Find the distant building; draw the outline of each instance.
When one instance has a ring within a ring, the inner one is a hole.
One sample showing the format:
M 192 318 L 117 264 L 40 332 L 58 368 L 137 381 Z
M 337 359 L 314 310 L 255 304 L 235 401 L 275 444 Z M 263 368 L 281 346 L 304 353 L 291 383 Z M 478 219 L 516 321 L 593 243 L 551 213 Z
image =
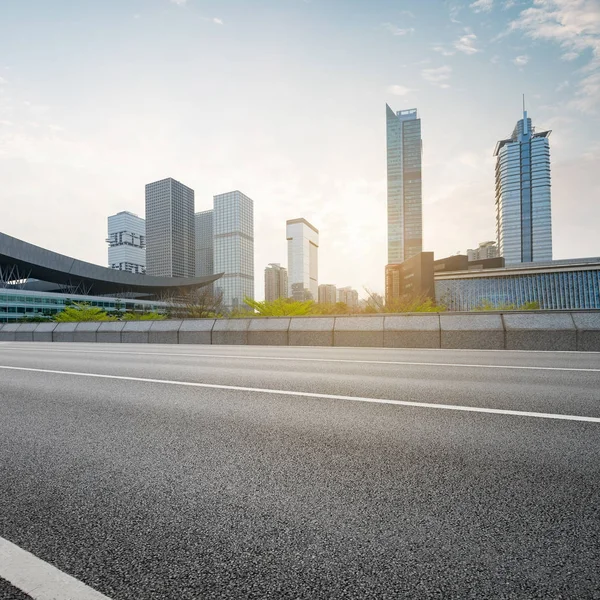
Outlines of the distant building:
M 531 122 L 524 110 L 523 119 L 519 120 L 510 138 L 498 142 L 494 152 L 496 159 L 496 225 L 499 256 L 503 256 L 507 265 L 534 262 L 552 261 L 551 187 L 549 136 L 551 131 L 535 132 Z
M 147 184 L 145 190 L 146 218 L 146 271 L 148 275 L 168 277 L 182 277 L 191 278 L 195 276 L 195 234 L 194 211 L 194 190 L 171 178 Z
M 244 297 L 254 299 L 254 234 L 253 201 L 238 190 L 214 196 L 213 232 L 214 248 L 214 273 L 224 273 L 223 277 L 215 283 L 215 292 L 222 294 L 223 306 L 227 309 L 235 309 L 244 307 Z
M 391 264 L 386 266 L 385 288 L 386 304 L 390 305 L 395 301 L 402 301 L 423 298 L 435 298 L 433 261 L 435 260 L 433 252 L 422 252 L 399 264 Z
M 123 211 L 108 217 L 108 236 L 106 241 L 109 245 L 108 252 L 108 266 L 113 269 L 127 271 L 133 273 L 146 273 L 146 229 L 145 220 L 130 212 Z
M 331 284 L 322 284 L 318 286 L 318 302 L 325 304 L 335 304 L 337 301 L 337 289 L 335 285 Z
M 472 271 L 494 268 L 502 268 L 505 266 L 504 259 L 500 257 L 469 260 L 467 255 L 454 255 L 440 259 L 434 260 L 433 267 L 434 273 L 444 272 L 467 271 Z
M 404 110 L 395 112 L 386 104 L 387 158 L 387 210 L 388 232 L 388 264 L 398 264 L 422 252 L 422 154 L 421 121 L 418 117 L 416 109 Z
M 288 276 L 287 269 L 283 267 L 278 263 L 272 263 L 267 267 L 265 269 L 265 300 L 269 302 L 282 298 L 287 298 L 288 294 Z
M 288 267 L 289 271 L 288 296 L 299 301 L 310 299 L 318 300 L 318 258 L 319 232 L 315 227 L 303 218 L 299 218 L 286 221 L 286 236 L 288 243 Z
M 349 287 L 339 288 L 338 291 L 338 301 L 344 303 L 350 308 L 354 308 L 358 307 L 359 303 L 359 299 L 357 291 L 348 286 Z
M 196 277 L 214 274 L 213 238 L 213 209 L 195 213 L 195 267 Z
M 485 305 L 500 308 L 509 305 L 519 307 L 527 303 L 538 303 L 542 310 L 563 310 L 600 309 L 600 258 L 583 258 L 578 259 L 551 261 L 547 263 L 532 263 L 473 271 L 438 272 L 435 275 L 435 293 L 437 301 L 452 311 L 470 311 Z
M 467 256 L 469 261 L 475 261 L 483 259 L 497 258 L 498 254 L 497 245 L 495 241 L 488 241 L 486 242 L 481 242 L 477 249 L 471 249 L 467 250 Z

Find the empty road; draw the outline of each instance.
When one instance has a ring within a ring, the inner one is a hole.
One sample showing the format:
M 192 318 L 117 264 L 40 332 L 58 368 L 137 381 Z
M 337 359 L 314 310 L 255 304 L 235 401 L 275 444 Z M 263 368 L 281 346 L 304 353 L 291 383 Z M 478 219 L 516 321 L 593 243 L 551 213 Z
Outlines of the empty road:
M 246 598 L 379 598 L 600 598 L 600 354 L 473 351 L 270 347 L 0 343 L 0 598 L 25 598 L 7 582 L 12 568 L 1 543 L 20 548 L 111 600 Z

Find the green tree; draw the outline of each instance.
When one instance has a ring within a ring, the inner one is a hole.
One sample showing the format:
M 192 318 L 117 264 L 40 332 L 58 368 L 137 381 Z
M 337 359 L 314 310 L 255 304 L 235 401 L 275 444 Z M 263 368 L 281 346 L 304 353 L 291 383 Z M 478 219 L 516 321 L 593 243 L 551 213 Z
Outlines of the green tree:
M 248 311 L 237 311 L 234 316 L 252 316 L 256 313 L 261 316 L 299 316 L 313 314 L 314 301 L 310 300 L 301 302 L 285 298 L 279 298 L 273 301 L 257 301 L 247 297 L 244 300 L 245 304 L 252 310 Z
M 115 318 L 107 315 L 105 311 L 98 307 L 91 306 L 83 303 L 73 303 L 72 305 L 66 306 L 62 312 L 55 315 L 52 319 L 56 322 L 78 322 L 101 321 L 115 321 Z
M 137 313 L 131 312 L 127 312 L 122 315 L 122 320 L 129 321 L 136 321 L 159 320 L 165 320 L 167 315 L 160 314 L 155 312 Z

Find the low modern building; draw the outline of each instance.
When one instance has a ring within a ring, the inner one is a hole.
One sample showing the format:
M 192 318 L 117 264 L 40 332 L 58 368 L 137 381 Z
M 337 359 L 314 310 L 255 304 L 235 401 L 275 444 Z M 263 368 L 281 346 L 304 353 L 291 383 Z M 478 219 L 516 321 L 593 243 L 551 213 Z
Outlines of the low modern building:
M 270 302 L 282 298 L 287 298 L 288 290 L 288 276 L 287 269 L 283 267 L 278 263 L 270 263 L 265 269 L 265 301 Z
M 451 311 L 466 311 L 475 310 L 486 305 L 500 308 L 508 305 L 517 307 L 534 302 L 539 304 L 540 309 L 600 309 L 600 258 L 577 259 L 553 261 L 546 263 L 534 263 L 514 265 L 508 267 L 487 269 L 476 271 L 436 272 L 435 277 L 435 296 L 437 301 Z
M 335 304 L 337 301 L 337 289 L 336 285 L 330 284 L 322 284 L 318 286 L 318 302 L 324 304 Z
M 128 304 L 144 306 L 149 310 L 168 300 L 209 285 L 220 278 L 220 274 L 197 278 L 171 278 L 132 273 L 99 266 L 56 253 L 0 233 L 0 322 L 38 314 L 52 314 L 59 312 L 69 302 L 76 302 L 124 304 L 126 310 Z M 27 311 L 28 307 L 36 310 Z M 44 306 L 49 312 L 44 313 Z
M 145 273 L 146 267 L 146 235 L 145 220 L 127 210 L 108 217 L 108 236 L 106 241 L 109 245 L 108 252 L 108 264 L 110 268 L 135 273 Z
M 420 298 L 434 298 L 434 252 L 422 252 L 398 264 L 390 264 L 386 266 L 385 277 L 385 286 L 386 304 L 390 305 L 395 301 L 399 301 Z

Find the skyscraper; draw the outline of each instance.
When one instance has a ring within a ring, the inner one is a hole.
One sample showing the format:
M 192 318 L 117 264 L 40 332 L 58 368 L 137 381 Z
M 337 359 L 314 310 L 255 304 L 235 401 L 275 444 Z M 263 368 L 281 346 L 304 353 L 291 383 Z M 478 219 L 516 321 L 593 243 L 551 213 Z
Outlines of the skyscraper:
M 223 277 L 215 283 L 215 291 L 223 294 L 223 306 L 228 309 L 234 309 L 243 307 L 245 297 L 254 298 L 254 243 L 253 200 L 238 191 L 214 196 L 213 232 L 214 250 L 214 273 L 224 273 Z
M 288 295 L 295 300 L 303 301 L 309 299 L 318 300 L 318 256 L 319 234 L 318 230 L 303 218 L 299 218 L 286 221 L 286 236 L 288 243 L 288 267 L 289 271 L 288 278 Z
M 341 288 L 338 289 L 338 301 L 344 303 L 350 308 L 357 308 L 359 301 L 358 292 L 349 286 Z
M 467 255 L 468 261 L 474 261 L 495 258 L 498 256 L 498 250 L 497 245 L 495 241 L 480 242 L 477 249 L 467 249 Z
M 146 262 L 146 231 L 145 220 L 130 212 L 124 211 L 108 217 L 108 236 L 106 240 L 109 245 L 108 252 L 108 266 L 113 269 L 128 271 L 134 273 L 144 273 Z
M 536 132 L 524 109 L 523 119 L 519 120 L 510 138 L 498 142 L 494 152 L 496 159 L 496 227 L 499 256 L 504 257 L 506 265 L 552 260 L 551 189 L 549 135 L 551 131 Z
M 282 298 L 287 298 L 288 294 L 288 276 L 287 269 L 283 267 L 278 263 L 272 263 L 267 267 L 265 269 L 265 300 L 270 302 Z
M 197 277 L 214 274 L 213 239 L 213 209 L 195 213 L 195 273 Z
M 146 272 L 150 275 L 170 277 L 195 277 L 195 234 L 194 211 L 194 190 L 171 178 L 161 180 L 147 184 L 145 189 L 147 261 Z
M 417 109 L 403 110 L 395 113 L 386 103 L 387 145 L 388 255 L 388 264 L 398 264 L 414 256 L 422 251 L 422 156 L 421 121 L 417 114 Z
M 332 284 L 322 284 L 318 286 L 318 302 L 325 304 L 335 304 L 337 301 L 337 290 L 336 285 Z

